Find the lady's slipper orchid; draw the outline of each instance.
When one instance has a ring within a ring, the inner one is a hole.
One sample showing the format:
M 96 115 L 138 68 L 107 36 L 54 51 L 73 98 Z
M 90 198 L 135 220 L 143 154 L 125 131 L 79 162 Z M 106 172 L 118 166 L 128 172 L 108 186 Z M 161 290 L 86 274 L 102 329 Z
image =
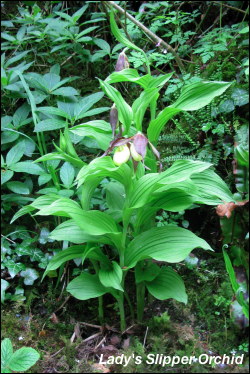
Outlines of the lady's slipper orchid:
M 119 166 L 128 161 L 130 156 L 130 151 L 128 146 L 126 145 L 120 145 L 122 146 L 118 146 L 114 154 L 113 159 L 114 162 L 116 166 Z
M 116 165 L 120 165 L 127 162 L 131 155 L 132 160 L 134 164 L 134 168 L 136 169 L 137 163 L 142 161 L 144 165 L 144 159 L 146 155 L 148 143 L 152 151 L 159 161 L 160 161 L 160 154 L 157 150 L 153 145 L 147 138 L 147 137 L 140 132 L 133 136 L 128 138 L 122 137 L 115 139 L 111 142 L 109 147 L 102 156 L 105 156 L 112 152 L 116 147 L 117 149 L 114 154 L 113 160 Z M 161 162 L 160 162 L 160 171 L 162 167 Z

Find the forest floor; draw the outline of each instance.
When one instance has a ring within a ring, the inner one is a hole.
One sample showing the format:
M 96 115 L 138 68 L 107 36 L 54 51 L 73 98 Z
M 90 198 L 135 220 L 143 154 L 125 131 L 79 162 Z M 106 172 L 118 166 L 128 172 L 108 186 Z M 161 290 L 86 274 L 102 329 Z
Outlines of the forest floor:
M 230 315 L 229 307 L 232 295 L 230 284 L 222 279 L 227 279 L 223 263 L 215 256 L 198 262 L 197 266 L 187 266 L 177 265 L 185 281 L 189 299 L 187 306 L 172 300 L 168 301 L 148 300 L 145 310 L 145 323 L 137 325 L 128 320 L 128 328 L 122 335 L 119 331 L 119 321 L 110 318 L 117 314 L 114 310 L 116 306 L 111 299 L 105 299 L 106 323 L 101 327 L 96 319 L 97 305 L 95 301 L 82 302 L 76 301 L 63 294 L 60 299 L 53 300 L 53 287 L 49 286 L 44 294 L 40 295 L 34 290 L 28 296 L 25 304 L 6 304 L 2 310 L 2 338 L 9 337 L 12 341 L 15 349 L 25 346 L 29 346 L 38 350 L 41 355 L 41 360 L 28 372 L 37 373 L 46 373 L 119 372 L 127 373 L 156 372 L 165 372 L 170 371 L 182 373 L 189 372 L 223 372 L 227 373 L 242 372 L 248 372 L 247 343 L 247 331 L 235 323 Z M 205 354 L 209 357 L 227 354 L 231 357 L 234 353 L 238 355 L 244 354 L 243 365 L 231 364 L 227 365 L 203 364 L 196 362 L 189 364 L 177 364 L 173 367 L 169 366 L 163 367 L 159 364 L 147 364 L 147 355 L 180 356 L 197 356 Z M 122 354 L 131 359 L 127 365 L 105 363 L 111 355 L 117 357 Z M 134 357 L 141 357 L 142 364 L 135 364 Z

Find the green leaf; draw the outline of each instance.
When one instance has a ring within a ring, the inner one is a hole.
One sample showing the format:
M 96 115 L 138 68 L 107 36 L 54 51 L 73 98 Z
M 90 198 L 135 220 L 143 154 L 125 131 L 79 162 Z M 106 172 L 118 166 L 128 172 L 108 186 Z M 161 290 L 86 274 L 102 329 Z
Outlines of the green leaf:
M 106 293 L 107 293 L 107 289 L 102 285 L 97 275 L 93 275 L 86 273 L 88 272 L 83 272 L 83 273 L 68 284 L 67 289 L 67 290 L 71 295 L 80 300 L 87 300 L 93 298 L 95 298 L 101 296 Z
M 118 230 L 115 223 L 108 215 L 103 212 L 99 211 L 83 211 L 80 207 L 75 201 L 66 198 L 62 198 L 55 201 L 50 205 L 42 208 L 37 214 L 40 215 L 54 215 L 68 217 L 72 218 L 85 232 L 91 235 L 102 235 L 107 233 L 111 233 Z
M 136 283 L 140 283 L 145 281 L 150 282 L 154 280 L 157 276 L 160 273 L 161 269 L 159 266 L 154 263 L 150 262 L 147 261 L 145 264 L 139 263 L 136 265 L 135 270 L 135 275 Z
M 100 132 L 99 129 L 92 128 L 88 126 L 82 126 L 80 125 L 70 129 L 71 132 L 79 136 L 86 137 L 94 138 L 98 144 L 100 149 L 104 151 L 108 148 L 109 145 L 112 138 L 111 126 L 110 128 L 110 132 L 108 133 Z
M 6 338 L 2 340 L 1 345 L 1 373 L 5 373 L 9 372 L 8 367 L 9 369 L 9 362 L 13 354 L 13 347 L 10 339 L 8 338 Z M 5 281 L 4 281 L 4 282 L 9 283 Z M 2 281 L 4 280 L 0 280 Z
M 10 223 L 12 223 L 17 219 L 24 215 L 29 213 L 35 210 L 35 208 L 29 205 L 22 207 L 13 217 Z
M 149 202 L 152 196 L 152 194 L 155 189 L 156 184 L 159 180 L 160 178 L 160 174 L 156 173 L 151 173 L 143 176 L 138 180 L 135 183 L 133 189 L 128 197 L 128 203 L 129 207 L 133 209 L 142 207 L 143 206 Z
M 27 285 L 33 285 L 34 281 L 39 278 L 39 274 L 36 270 L 31 268 L 27 268 L 26 270 L 21 271 L 20 276 L 24 278 L 24 284 Z
M 240 106 L 241 106 L 245 105 L 249 103 L 249 95 L 248 91 L 243 89 L 237 88 L 236 87 L 233 91 L 231 96 L 234 101 L 234 104 Z
M 56 119 L 52 118 L 54 119 L 48 119 L 38 122 L 35 127 L 34 131 L 36 132 L 49 131 L 58 129 L 63 128 L 64 128 L 66 124 L 65 121 Z
M 18 162 L 22 157 L 25 151 L 25 143 L 22 141 L 18 143 L 12 148 L 10 150 L 7 154 L 6 158 L 6 162 L 7 166 L 10 166 Z
M 161 185 L 168 185 L 170 184 L 184 181 L 188 179 L 193 175 L 191 174 L 200 173 L 212 166 L 212 164 L 206 162 L 190 160 L 178 160 L 174 162 L 172 166 L 165 171 L 161 173 L 161 177 L 159 181 L 160 186 Z
M 249 151 L 244 148 L 243 144 L 239 144 L 239 145 L 235 147 L 234 151 L 235 157 L 237 160 L 239 164 L 239 165 L 248 167 L 249 165 Z
M 44 279 L 44 278 L 50 271 L 55 270 L 59 267 L 64 263 L 70 260 L 78 258 L 81 258 L 83 264 L 85 259 L 91 251 L 92 251 L 97 247 L 92 247 L 80 245 L 74 245 L 76 246 L 71 246 L 64 250 L 63 250 L 55 255 L 50 261 L 43 275 L 42 280 Z
M 1 169 L 1 185 L 5 183 L 12 178 L 13 174 L 14 174 L 13 171 L 9 170 L 7 170 Z
M 78 10 L 72 15 L 72 18 L 74 22 L 75 24 L 82 15 L 88 7 L 89 5 L 90 4 L 86 4 Z
M 65 162 L 60 169 L 60 177 L 62 181 L 62 182 L 66 188 L 70 188 L 73 182 L 75 174 L 75 172 L 74 167 L 70 164 L 71 163 Z
M 147 88 L 149 83 L 152 79 L 152 78 L 149 74 L 142 76 L 141 77 L 136 69 L 124 69 L 118 72 L 114 72 L 108 76 L 105 80 L 105 82 L 109 84 L 121 82 L 125 82 L 127 81 L 139 84 L 140 85 L 145 89 Z
M 111 50 L 110 46 L 104 39 L 94 38 L 94 40 L 93 40 L 96 45 L 98 46 L 104 51 L 108 54 L 110 54 Z
M 180 186 L 179 188 L 171 188 L 166 191 L 159 193 L 154 194 L 155 199 L 154 197 L 153 203 L 151 203 L 155 208 L 156 211 L 162 209 L 173 212 L 178 212 L 183 211 L 187 209 L 195 202 L 196 198 L 195 194 L 195 190 L 194 188 L 194 193 L 186 191 L 185 188 L 181 188 L 184 186 Z
M 7 186 L 12 192 L 20 194 L 29 194 L 30 192 L 30 191 L 26 184 L 18 181 L 7 182 Z
M 131 174 L 131 170 L 127 164 L 123 164 L 120 166 L 116 166 L 110 156 L 105 156 L 107 157 L 97 158 L 92 161 L 87 165 L 82 168 L 79 172 L 77 176 L 78 188 L 86 181 L 97 179 L 99 182 L 106 177 L 110 177 L 118 181 L 123 184 L 126 188 L 130 183 Z
M 4 303 L 5 299 L 5 292 L 6 290 L 10 285 L 6 280 L 2 279 L 1 280 L 1 303 Z M 2 351 L 3 353 L 3 349 L 2 347 Z M 2 363 L 2 359 L 1 357 L 1 361 Z
M 116 107 L 118 111 L 118 118 L 120 122 L 124 125 L 126 129 L 126 133 L 128 133 L 132 120 L 133 114 L 132 109 L 126 102 L 118 90 L 107 83 L 106 82 L 99 79 L 100 84 L 102 88 L 107 95 L 116 105 Z
M 91 32 L 97 28 L 99 27 L 97 26 L 92 26 L 84 30 L 77 35 L 76 39 L 79 43 L 81 37 Z
M 99 271 L 98 275 L 101 282 L 104 287 L 117 289 L 121 291 L 124 291 L 121 285 L 122 279 L 122 270 L 120 266 L 114 261 L 112 261 L 112 265 L 109 269 L 105 268 L 101 268 Z
M 220 103 L 220 104 L 218 108 L 219 113 L 227 113 L 231 112 L 235 109 L 234 102 L 231 100 L 228 99 L 224 101 Z
M 126 46 L 131 49 L 133 49 L 137 51 L 142 52 L 142 50 L 133 43 L 128 40 L 125 36 L 119 29 L 117 25 L 115 20 L 113 11 L 111 11 L 110 14 L 110 20 L 111 30 L 113 34 L 118 41 Z
M 68 97 L 68 96 L 72 96 L 79 95 L 78 91 L 72 87 L 61 87 L 57 89 L 56 89 L 51 92 L 51 94 L 56 95 Z
M 72 243 L 79 244 L 85 243 L 88 242 L 95 242 L 102 243 L 111 244 L 110 240 L 102 236 L 98 236 L 98 237 L 90 235 L 85 232 L 71 219 L 70 219 L 58 225 L 52 232 L 51 232 L 49 236 L 51 239 L 61 241 L 66 240 Z
M 150 121 L 147 131 L 148 137 L 150 141 L 155 142 L 157 141 L 160 134 L 160 133 L 165 125 L 168 121 L 170 119 L 182 110 L 178 108 L 168 107 L 161 111 L 158 115 L 154 120 Z
M 159 94 L 157 88 L 152 88 L 142 92 L 140 96 L 135 100 L 132 106 L 132 110 L 134 115 L 134 119 L 135 125 L 138 131 L 142 131 L 142 124 L 145 112 L 150 103 L 157 100 L 159 96 Z
M 31 367 L 37 362 L 40 357 L 40 355 L 35 349 L 27 347 L 22 347 L 13 353 L 8 363 L 9 368 L 14 371 L 19 372 L 23 372 L 27 370 Z
M 40 166 L 30 161 L 26 161 L 24 162 L 19 162 L 10 166 L 10 169 L 15 172 L 27 173 L 30 174 L 35 175 L 39 175 L 44 174 L 44 169 Z
M 113 211 L 122 210 L 125 202 L 125 192 L 124 187 L 121 183 L 112 181 L 114 182 L 110 182 L 105 186 L 106 194 L 106 202 L 108 206 L 109 209 Z
M 86 96 L 79 101 L 79 102 L 75 104 L 73 110 L 74 116 L 76 120 L 80 119 L 84 117 L 86 112 L 95 104 L 103 98 L 104 94 L 104 93 L 100 91 L 90 95 Z
M 150 141 L 157 141 L 160 133 L 167 121 L 173 117 L 173 116 L 181 111 L 188 111 L 197 110 L 207 105 L 216 97 L 221 95 L 232 83 L 222 82 L 199 81 L 185 86 L 182 91 L 180 96 L 175 103 L 168 107 L 163 110 L 154 120 L 150 122 L 147 133 Z
M 193 249 L 199 247 L 205 250 L 213 250 L 208 243 L 191 232 L 185 229 L 178 227 L 169 225 L 167 226 L 153 228 L 139 235 L 129 244 L 125 253 L 125 267 L 131 268 L 135 266 L 137 262 L 148 258 L 152 258 L 159 261 L 164 261 L 173 263 L 183 261 Z
M 12 278 L 14 278 L 21 270 L 25 269 L 25 265 L 21 263 L 15 262 L 14 260 L 10 259 L 6 261 L 4 265 L 6 266 L 11 277 Z
M 62 110 L 58 108 L 50 107 L 41 107 L 36 109 L 38 110 L 36 111 L 41 112 L 45 114 L 48 114 L 60 116 L 65 118 L 70 119 L 70 117 L 67 113 Z
M 197 110 L 202 108 L 207 105 L 216 97 L 222 94 L 230 87 L 231 83 L 225 82 L 213 81 L 215 82 L 205 81 L 198 81 L 200 82 L 195 82 L 191 84 L 184 86 L 180 96 L 175 103 L 170 106 L 173 108 L 177 108 L 181 110 L 190 111 Z
M 233 195 L 226 184 L 213 170 L 209 169 L 205 170 L 198 174 L 192 174 L 191 178 L 198 190 L 196 202 L 209 205 L 217 205 L 223 202 L 235 202 Z
M 160 300 L 164 300 L 172 298 L 180 302 L 187 303 L 187 295 L 185 290 L 185 286 L 181 278 L 172 268 L 168 267 L 162 267 L 159 273 L 154 280 L 150 282 L 146 282 L 146 286 L 149 292 L 156 298 Z

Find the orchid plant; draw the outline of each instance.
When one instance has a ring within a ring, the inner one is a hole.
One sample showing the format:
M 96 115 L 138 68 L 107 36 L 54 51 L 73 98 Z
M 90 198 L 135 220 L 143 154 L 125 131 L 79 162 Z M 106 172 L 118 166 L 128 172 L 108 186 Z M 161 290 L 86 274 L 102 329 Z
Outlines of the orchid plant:
M 134 307 L 128 291 L 127 275 L 132 272 L 135 277 L 137 321 L 142 322 L 146 291 L 159 300 L 173 298 L 180 302 L 187 303 L 187 296 L 183 280 L 169 264 L 181 262 L 196 248 L 212 251 L 208 243 L 187 229 L 171 225 L 156 228 L 155 219 L 158 211 L 163 209 L 172 212 L 179 212 L 201 204 L 216 206 L 224 202 L 233 202 L 234 198 L 224 181 L 214 172 L 211 163 L 188 160 L 176 160 L 170 168 L 162 170 L 159 151 L 157 149 L 157 140 L 166 123 L 179 112 L 197 110 L 207 105 L 217 96 L 221 95 L 231 84 L 226 82 L 199 82 L 186 86 L 175 103 L 157 113 L 157 103 L 160 89 L 171 77 L 173 73 L 152 77 L 148 63 L 147 75 L 140 75 L 137 70 L 129 68 L 125 53 L 127 49 L 142 50 L 126 39 L 123 33 L 119 30 L 111 13 L 111 29 L 117 40 L 127 48 L 119 56 L 115 71 L 107 77 L 105 81 L 99 80 L 101 88 L 111 100 L 110 123 L 100 120 L 87 122 L 70 128 L 66 131 L 82 136 L 90 136 L 95 139 L 104 153 L 87 164 L 76 163 L 80 169 L 76 178 L 76 185 L 80 192 L 80 202 L 54 193 L 41 196 L 15 214 L 13 221 L 24 214 L 37 210 L 37 215 L 63 217 L 64 221 L 55 228 L 50 235 L 52 239 L 70 242 L 69 247 L 56 254 L 51 260 L 44 274 L 57 269 L 69 260 L 78 259 L 87 267 L 67 285 L 67 291 L 79 300 L 99 298 L 99 320 L 104 320 L 103 295 L 111 294 L 119 305 L 120 325 L 122 331 L 126 328 L 125 301 L 129 308 L 133 320 L 135 318 Z M 137 84 L 142 88 L 141 94 L 130 107 L 114 84 L 118 82 L 128 82 L 132 85 Z M 107 210 L 91 210 L 91 200 L 96 189 L 105 177 L 109 182 L 106 188 L 106 196 Z M 67 156 L 67 147 L 63 150 L 57 146 L 57 153 L 43 156 L 36 161 L 42 161 Z M 76 153 L 71 151 L 69 161 L 77 158 Z M 146 120 L 145 112 L 150 107 L 150 119 Z

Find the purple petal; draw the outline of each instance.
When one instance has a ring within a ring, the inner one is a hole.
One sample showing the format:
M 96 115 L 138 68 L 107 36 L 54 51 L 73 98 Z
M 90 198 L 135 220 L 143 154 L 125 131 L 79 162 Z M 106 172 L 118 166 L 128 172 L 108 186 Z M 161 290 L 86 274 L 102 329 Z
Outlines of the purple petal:
M 136 152 L 142 156 L 144 158 L 146 154 L 146 150 L 148 142 L 148 139 L 142 134 L 137 133 L 134 137 L 133 143 L 135 147 Z

